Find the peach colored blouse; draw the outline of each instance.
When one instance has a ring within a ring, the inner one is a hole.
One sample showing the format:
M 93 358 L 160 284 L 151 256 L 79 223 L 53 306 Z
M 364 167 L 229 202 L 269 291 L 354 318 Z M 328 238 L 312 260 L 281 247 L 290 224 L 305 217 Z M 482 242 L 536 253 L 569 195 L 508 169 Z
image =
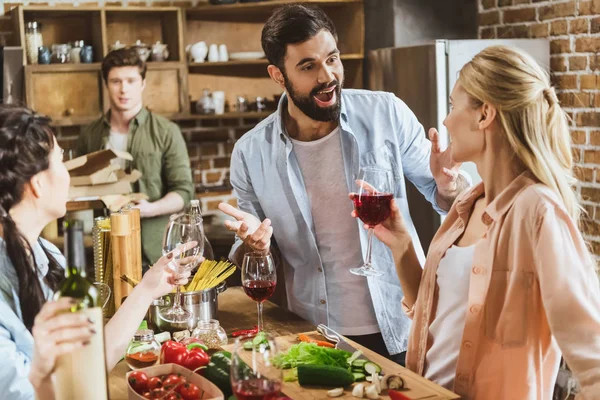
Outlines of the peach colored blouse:
M 600 399 L 600 288 L 594 262 L 576 225 L 567 213 L 561 200 L 551 189 L 535 180 L 528 172 L 515 179 L 484 211 L 482 218 L 488 231 L 476 245 L 471 272 L 466 318 L 457 365 L 454 391 L 467 400 L 551 399 L 562 353 L 583 388 L 577 399 Z M 424 269 L 416 303 L 410 308 L 403 302 L 404 311 L 413 318 L 407 358 L 407 367 L 422 375 L 425 368 L 426 353 L 432 344 L 428 328 L 435 317 L 437 300 L 436 274 L 439 263 L 446 251 L 463 233 L 476 200 L 484 194 L 483 182 L 459 196 L 432 242 Z

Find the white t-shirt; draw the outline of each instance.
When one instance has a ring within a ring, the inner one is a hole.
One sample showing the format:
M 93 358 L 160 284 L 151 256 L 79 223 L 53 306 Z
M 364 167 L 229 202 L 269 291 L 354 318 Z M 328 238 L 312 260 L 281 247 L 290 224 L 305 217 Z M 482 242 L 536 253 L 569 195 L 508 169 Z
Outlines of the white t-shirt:
M 310 203 L 317 244 L 324 269 L 328 306 L 329 326 L 343 335 L 363 335 L 376 333 L 380 331 L 376 318 L 366 278 L 350 274 L 349 269 L 362 265 L 363 261 L 357 222 L 351 215 L 353 208 L 352 201 L 348 199 L 349 190 L 347 186 L 342 155 L 339 127 L 329 134 L 317 141 L 305 142 L 292 140 L 295 154 L 301 170 Z
M 129 133 L 122 133 L 110 130 L 109 138 L 106 148 L 126 152 L 127 150 L 128 141 Z M 121 168 L 124 169 L 126 168 L 126 160 L 120 159 L 113 159 L 112 162 L 120 165 Z
M 467 309 L 471 270 L 473 263 L 475 245 L 460 247 L 454 245 L 449 248 L 439 264 L 437 272 L 438 300 L 436 314 L 430 326 L 429 331 L 433 344 L 426 354 L 425 370 L 424 377 L 452 391 L 456 373 L 456 369 L 465 323 Z

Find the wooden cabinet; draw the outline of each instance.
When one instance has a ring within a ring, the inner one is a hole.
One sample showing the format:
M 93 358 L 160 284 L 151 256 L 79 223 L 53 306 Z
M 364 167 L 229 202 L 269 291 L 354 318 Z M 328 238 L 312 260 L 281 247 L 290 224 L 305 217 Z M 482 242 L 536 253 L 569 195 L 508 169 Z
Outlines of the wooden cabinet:
M 38 112 L 49 116 L 54 120 L 59 120 L 65 118 L 75 121 L 93 117 L 98 117 L 102 114 L 103 108 L 102 81 L 99 64 L 86 64 L 82 66 L 76 66 L 72 64 L 50 66 L 25 66 L 26 104 Z
M 146 85 L 143 94 L 143 101 L 147 108 L 156 113 L 170 117 L 182 116 L 188 114 L 189 106 L 189 100 L 187 96 L 187 66 L 182 63 L 150 63 L 146 76 Z

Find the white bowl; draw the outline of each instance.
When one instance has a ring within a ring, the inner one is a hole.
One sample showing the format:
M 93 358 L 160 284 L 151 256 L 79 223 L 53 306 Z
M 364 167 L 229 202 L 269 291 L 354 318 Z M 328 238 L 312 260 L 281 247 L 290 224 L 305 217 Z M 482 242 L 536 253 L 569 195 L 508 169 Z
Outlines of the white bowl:
M 261 59 L 265 57 L 265 53 L 261 51 L 256 51 L 258 52 L 237 52 L 229 53 L 229 59 L 232 60 L 248 60 Z

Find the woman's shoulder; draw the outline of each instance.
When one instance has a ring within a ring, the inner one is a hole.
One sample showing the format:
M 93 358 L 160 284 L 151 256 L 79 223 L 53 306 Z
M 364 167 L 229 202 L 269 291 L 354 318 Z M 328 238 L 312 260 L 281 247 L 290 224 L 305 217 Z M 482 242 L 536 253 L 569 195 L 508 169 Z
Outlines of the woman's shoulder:
M 41 245 L 64 269 L 66 262 L 66 260 L 64 256 L 57 246 L 45 239 L 41 238 L 40 237 L 39 241 Z

